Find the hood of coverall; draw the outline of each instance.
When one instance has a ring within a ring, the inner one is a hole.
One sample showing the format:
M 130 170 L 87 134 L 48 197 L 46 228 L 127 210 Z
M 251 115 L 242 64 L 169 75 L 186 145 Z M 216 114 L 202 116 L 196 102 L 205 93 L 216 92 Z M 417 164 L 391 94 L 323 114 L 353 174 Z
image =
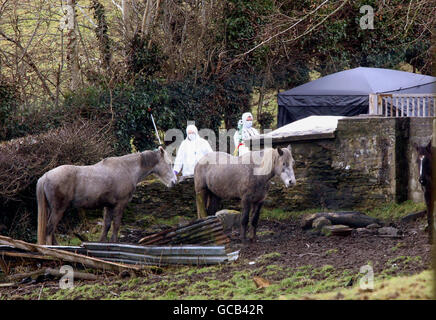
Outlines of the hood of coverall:
M 247 112 L 242 115 L 243 127 L 247 129 L 252 127 L 252 120 L 250 121 L 247 121 L 247 118 L 252 117 L 250 118 L 253 119 L 253 115 L 249 112 Z

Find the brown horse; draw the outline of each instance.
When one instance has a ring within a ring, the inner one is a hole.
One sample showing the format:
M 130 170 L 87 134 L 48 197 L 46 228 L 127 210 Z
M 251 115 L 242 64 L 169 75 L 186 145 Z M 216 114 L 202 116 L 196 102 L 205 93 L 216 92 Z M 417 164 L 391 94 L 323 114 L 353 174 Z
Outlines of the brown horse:
M 194 170 L 194 177 L 195 189 L 197 200 L 197 208 L 198 218 L 206 217 L 206 207 L 210 208 L 212 202 L 224 199 L 240 199 L 242 208 L 241 231 L 241 240 L 246 242 L 246 234 L 250 213 L 252 211 L 252 241 L 256 242 L 256 231 L 258 223 L 260 211 L 267 194 L 269 187 L 269 181 L 275 176 L 279 176 L 285 185 L 287 187 L 296 183 L 293 167 L 294 163 L 290 146 L 287 148 L 267 149 L 260 151 L 249 152 L 240 157 L 234 157 L 226 153 L 220 152 L 213 152 L 206 155 L 199 161 Z M 209 215 L 216 213 L 208 210 Z
M 166 186 L 171 187 L 177 182 L 168 156 L 164 148 L 160 147 L 155 151 L 145 151 L 140 153 L 130 154 L 124 156 L 107 158 L 93 165 L 87 166 L 62 165 L 47 172 L 37 181 L 38 219 L 38 244 L 56 244 L 54 232 L 65 211 L 70 205 L 76 208 L 83 208 L 87 209 L 104 208 L 104 227 L 99 241 L 107 241 L 107 234 L 113 221 L 111 242 L 117 242 L 119 229 L 123 212 L 126 206 L 131 199 L 137 184 L 151 174 L 155 174 Z
M 432 152 L 431 139 L 427 146 L 415 146 L 418 154 L 417 161 L 419 172 L 419 178 L 418 180 L 421 185 L 422 189 L 424 193 L 424 198 L 426 203 L 429 238 L 429 241 L 432 242 L 433 232 L 434 227 L 433 218 L 433 213 L 431 209 L 432 178 Z

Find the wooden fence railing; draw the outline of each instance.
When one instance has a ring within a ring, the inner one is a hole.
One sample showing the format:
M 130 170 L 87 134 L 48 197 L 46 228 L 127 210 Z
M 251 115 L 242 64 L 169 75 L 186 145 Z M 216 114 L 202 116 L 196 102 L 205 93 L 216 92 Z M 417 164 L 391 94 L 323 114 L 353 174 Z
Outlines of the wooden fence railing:
M 369 114 L 374 115 L 381 115 L 387 117 L 436 117 L 436 94 L 369 94 Z

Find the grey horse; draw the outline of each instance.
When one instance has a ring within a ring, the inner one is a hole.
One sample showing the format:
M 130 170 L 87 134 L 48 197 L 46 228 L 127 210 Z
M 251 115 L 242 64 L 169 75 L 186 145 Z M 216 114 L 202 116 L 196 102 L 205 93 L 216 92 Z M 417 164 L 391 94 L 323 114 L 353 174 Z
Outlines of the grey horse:
M 47 172 L 38 180 L 36 193 L 38 204 L 38 244 L 56 244 L 54 232 L 66 209 L 70 206 L 87 209 L 104 208 L 104 227 L 99 241 L 107 241 L 107 234 L 113 221 L 111 242 L 117 242 L 119 229 L 123 211 L 132 197 L 138 183 L 142 181 L 151 174 L 155 174 L 167 187 L 172 187 L 177 181 L 167 152 L 160 146 L 156 151 L 146 151 L 119 157 L 109 157 L 93 165 L 85 166 L 63 165 L 55 168 Z
M 256 232 L 260 211 L 267 194 L 269 187 L 269 181 L 275 176 L 279 176 L 287 188 L 290 185 L 295 185 L 296 181 L 293 168 L 294 162 L 292 155 L 291 147 L 286 148 L 268 149 L 259 151 L 249 152 L 240 157 L 235 157 L 223 152 L 213 152 L 208 154 L 201 158 L 194 170 L 194 179 L 197 204 L 197 212 L 199 219 L 213 214 L 214 205 L 222 199 L 240 199 L 242 208 L 241 231 L 241 241 L 246 242 L 246 234 L 250 213 L 252 211 L 252 241 L 256 242 Z

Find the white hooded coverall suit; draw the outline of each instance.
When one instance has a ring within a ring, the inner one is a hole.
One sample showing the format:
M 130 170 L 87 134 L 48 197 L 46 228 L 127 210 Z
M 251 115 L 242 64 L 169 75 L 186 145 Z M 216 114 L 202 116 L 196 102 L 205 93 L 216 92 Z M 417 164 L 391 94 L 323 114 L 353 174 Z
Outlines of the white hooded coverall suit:
M 194 175 L 194 169 L 196 164 L 202 157 L 208 153 L 213 151 L 209 143 L 198 135 L 198 129 L 193 125 L 188 125 L 186 131 L 188 136 L 181 144 L 177 152 L 177 155 L 174 164 L 174 171 L 178 174 L 181 170 L 183 176 L 190 176 Z M 188 132 L 193 130 L 195 134 L 192 140 L 190 139 Z

